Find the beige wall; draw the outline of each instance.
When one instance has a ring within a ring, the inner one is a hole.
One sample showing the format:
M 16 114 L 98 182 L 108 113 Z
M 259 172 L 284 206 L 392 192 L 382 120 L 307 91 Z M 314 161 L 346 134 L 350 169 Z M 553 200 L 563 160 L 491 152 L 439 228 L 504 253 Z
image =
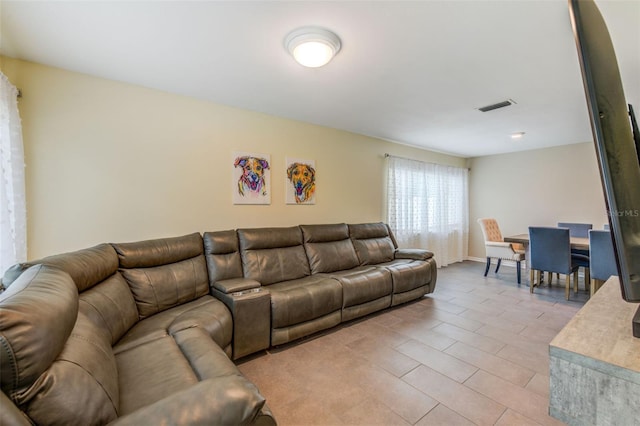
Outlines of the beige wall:
M 2 71 L 24 92 L 19 106 L 23 123 L 27 178 L 29 259 L 109 241 L 129 241 L 201 231 L 258 226 L 287 226 L 302 223 L 356 222 L 384 220 L 384 153 L 459 166 L 468 165 L 463 159 L 346 132 L 247 111 L 8 58 L 1 58 Z M 560 221 L 590 222 L 599 228 L 607 221 L 593 145 L 588 143 L 470 159 L 470 226 L 469 257 L 484 258 L 482 236 L 476 221 L 480 217 L 497 217 L 504 234 L 526 232 L 529 225 L 553 225 Z M 254 151 L 272 154 L 272 204 L 267 206 L 241 206 L 231 204 L 232 176 L 230 161 L 233 151 Z M 315 159 L 318 171 L 317 205 L 310 206 L 285 205 L 285 163 L 285 156 Z
M 571 222 L 592 223 L 594 228 L 601 229 L 607 221 L 606 208 L 593 143 L 582 143 L 552 148 L 515 153 L 474 158 L 470 160 L 470 225 L 469 256 L 473 258 L 484 258 L 485 254 L 482 234 L 476 219 L 483 217 L 496 217 L 504 235 L 528 232 L 528 226 L 554 226 L 559 222 Z
M 28 243 L 30 259 L 110 241 L 130 241 L 202 231 L 243 227 L 286 226 L 304 223 L 358 222 L 384 220 L 383 191 L 385 153 L 460 166 L 465 166 L 465 160 L 346 132 L 256 113 L 8 58 L 2 58 L 2 70 L 23 93 L 19 106 L 22 118 L 25 147 L 28 209 Z M 232 204 L 231 193 L 233 187 L 231 158 L 233 151 L 252 151 L 271 154 L 272 171 L 272 204 L 267 206 L 241 206 Z M 318 173 L 317 204 L 312 206 L 285 205 L 285 160 L 287 156 L 315 160 Z

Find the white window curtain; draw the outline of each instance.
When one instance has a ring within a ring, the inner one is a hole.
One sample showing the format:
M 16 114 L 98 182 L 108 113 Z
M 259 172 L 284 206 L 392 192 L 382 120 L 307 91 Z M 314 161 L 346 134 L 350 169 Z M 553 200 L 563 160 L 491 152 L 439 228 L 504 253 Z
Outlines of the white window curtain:
M 0 72 L 0 212 L 0 276 L 12 265 L 26 260 L 27 253 L 26 240 L 26 201 L 25 190 L 24 155 L 21 126 L 17 103 L 18 91 L 16 87 L 11 84 L 6 76 Z
M 439 267 L 465 260 L 468 254 L 468 169 L 448 166 L 389 156 L 388 161 L 387 192 L 387 221 L 401 247 L 426 249 L 432 251 Z

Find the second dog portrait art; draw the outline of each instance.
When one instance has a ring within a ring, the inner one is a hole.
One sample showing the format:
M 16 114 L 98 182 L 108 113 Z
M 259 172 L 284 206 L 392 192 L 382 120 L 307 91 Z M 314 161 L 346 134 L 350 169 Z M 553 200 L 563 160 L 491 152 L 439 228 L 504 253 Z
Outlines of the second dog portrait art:
M 287 204 L 315 204 L 316 176 L 315 162 L 311 160 L 293 159 L 288 158 L 286 162 L 287 166 L 286 173 L 287 178 L 286 197 Z

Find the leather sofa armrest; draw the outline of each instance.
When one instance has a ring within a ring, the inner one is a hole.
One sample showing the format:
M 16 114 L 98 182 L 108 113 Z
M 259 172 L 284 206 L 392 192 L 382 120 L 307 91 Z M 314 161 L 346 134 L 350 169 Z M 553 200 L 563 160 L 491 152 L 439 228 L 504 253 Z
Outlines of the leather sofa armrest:
M 222 301 L 231 312 L 233 319 L 233 360 L 238 359 L 249 354 L 265 349 L 270 346 L 271 328 L 271 298 L 269 289 L 259 286 L 241 291 L 223 292 L 214 287 L 211 291 L 214 297 Z M 246 279 L 234 279 L 219 282 L 232 281 L 247 281 L 257 283 L 257 281 Z M 243 288 L 242 287 L 226 286 L 227 290 Z
M 243 377 L 238 375 L 230 375 L 206 380 L 119 418 L 110 423 L 110 425 L 127 425 L 136 426 L 144 424 L 195 425 L 195 424 L 240 425 L 250 424 L 256 421 L 265 402 L 264 398 L 253 384 Z
M 231 279 L 216 281 L 211 286 L 222 293 L 227 294 L 239 295 L 247 293 L 254 291 L 258 291 L 261 287 L 261 283 L 255 280 L 246 278 L 235 278 Z
M 427 260 L 432 258 L 434 254 L 428 250 L 418 249 L 396 249 L 394 256 L 395 259 L 400 259 L 423 260 Z

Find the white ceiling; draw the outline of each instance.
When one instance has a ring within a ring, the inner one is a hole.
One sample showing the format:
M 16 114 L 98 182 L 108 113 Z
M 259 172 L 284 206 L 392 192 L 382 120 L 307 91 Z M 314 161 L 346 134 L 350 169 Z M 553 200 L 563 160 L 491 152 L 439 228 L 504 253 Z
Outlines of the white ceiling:
M 579 66 L 566 0 L 380 1 L 1 1 L 1 51 L 4 55 L 219 103 L 345 130 L 397 142 L 468 157 L 592 141 Z M 616 49 L 627 99 L 640 111 L 640 0 L 597 0 Z M 333 31 L 341 37 L 343 48 L 328 66 L 307 70 L 293 61 L 282 44 L 287 32 L 304 25 L 319 25 Z M 476 108 L 513 98 L 515 105 L 483 114 Z M 523 140 L 513 141 L 509 134 L 521 131 L 527 132 Z

